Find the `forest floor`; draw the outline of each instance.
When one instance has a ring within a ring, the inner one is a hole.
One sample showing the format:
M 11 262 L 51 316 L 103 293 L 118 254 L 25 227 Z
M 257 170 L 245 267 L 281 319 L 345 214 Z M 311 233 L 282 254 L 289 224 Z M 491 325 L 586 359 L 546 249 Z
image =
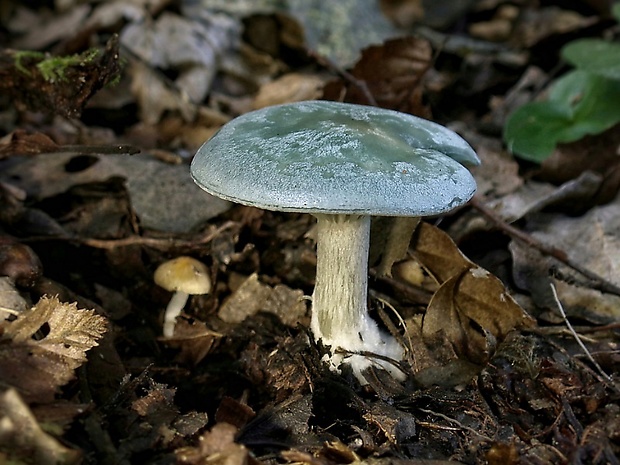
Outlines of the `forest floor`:
M 617 8 L 604 1 L 365 1 L 319 2 L 137 0 L 133 2 L 45 1 L 5 2 L 0 10 L 0 404 L 0 464 L 353 464 L 620 464 L 620 186 L 618 57 L 602 64 L 592 77 L 564 47 L 583 39 L 600 39 L 615 47 L 618 36 Z M 207 195 L 190 180 L 189 164 L 199 146 L 232 118 L 269 105 L 314 99 L 334 100 L 383 107 L 431 119 L 458 132 L 478 153 L 482 165 L 471 168 L 479 189 L 470 203 L 449 214 L 427 219 L 399 240 L 404 253 L 389 260 L 386 239 L 396 223 L 377 218 L 372 231 L 369 308 L 374 318 L 390 329 L 406 349 L 402 383 L 380 370 L 368 370 L 364 385 L 345 367 L 336 374 L 321 361 L 327 349 L 313 340 L 309 328 L 316 263 L 315 220 L 308 214 L 272 212 L 234 204 Z M 162 316 L 172 294 L 154 283 L 152 274 L 165 260 L 188 255 L 205 263 L 213 286 L 208 294 L 190 296 L 171 338 L 162 337 Z M 565 98 L 571 117 L 532 113 L 529 125 L 510 119 L 524 104 Z M 560 79 L 574 68 L 575 89 Z

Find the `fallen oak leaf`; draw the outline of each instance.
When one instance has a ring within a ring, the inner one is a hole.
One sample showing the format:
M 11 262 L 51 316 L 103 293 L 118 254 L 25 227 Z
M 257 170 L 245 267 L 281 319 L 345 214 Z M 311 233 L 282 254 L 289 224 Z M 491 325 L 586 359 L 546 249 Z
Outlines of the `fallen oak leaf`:
M 413 256 L 438 283 L 443 283 L 452 277 L 460 274 L 474 265 L 458 248 L 449 236 L 438 228 L 431 225 L 425 222 L 420 222 L 413 236 Z
M 498 278 L 469 260 L 460 251 L 456 245 L 446 233 L 427 223 L 421 223 L 417 229 L 413 254 L 421 264 L 441 285 L 432 298 L 425 313 L 422 325 L 422 333 L 424 337 L 435 337 L 438 332 L 442 332 L 460 358 L 465 358 L 476 363 L 483 363 L 487 361 L 497 343 L 504 339 L 509 332 L 516 327 L 532 325 L 534 321 L 515 301 Z
M 86 352 L 97 344 L 97 340 L 106 332 L 106 320 L 91 310 L 78 310 L 77 305 L 60 302 L 57 297 L 43 297 L 31 310 L 22 313 L 15 321 L 0 323 L 3 333 L 0 339 L 0 385 L 15 387 L 20 393 L 25 401 L 43 403 L 52 401 L 58 388 L 74 378 L 74 370 L 87 361 Z
M 458 308 L 455 301 L 455 297 L 460 276 L 458 275 L 445 281 L 432 297 L 427 308 L 422 321 L 422 335 L 424 339 L 428 339 L 440 332 L 453 348 L 456 354 L 462 354 L 466 350 L 468 336 L 466 326 L 468 323 Z

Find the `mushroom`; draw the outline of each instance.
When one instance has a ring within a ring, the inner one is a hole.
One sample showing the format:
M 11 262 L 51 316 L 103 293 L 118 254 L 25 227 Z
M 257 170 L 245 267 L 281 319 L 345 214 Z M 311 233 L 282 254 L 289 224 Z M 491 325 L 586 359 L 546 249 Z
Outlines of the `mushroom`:
M 191 257 L 185 256 L 181 256 L 162 263 L 157 269 L 154 274 L 154 280 L 156 284 L 165 289 L 174 293 L 165 311 L 163 327 L 163 336 L 170 339 L 173 335 L 176 323 L 176 319 L 180 314 L 188 299 L 189 295 L 195 295 L 208 294 L 211 289 L 211 282 L 208 268 L 201 262 Z
M 357 378 L 364 383 L 362 372 L 371 365 L 382 367 L 401 380 L 405 375 L 384 357 L 402 360 L 403 349 L 393 337 L 381 331 L 367 311 L 368 257 L 371 216 L 420 216 L 437 215 L 451 210 L 467 202 L 475 193 L 476 183 L 471 174 L 461 163 L 477 165 L 479 160 L 472 148 L 456 133 L 440 125 L 411 115 L 374 107 L 325 101 L 307 101 L 269 107 L 247 113 L 227 123 L 197 151 L 190 169 L 194 181 L 209 193 L 234 202 L 271 210 L 312 213 L 317 219 L 317 258 L 316 281 L 312 299 L 311 329 L 315 339 L 332 349 L 326 360 L 336 372 L 342 363 L 349 364 Z M 384 358 L 370 358 L 360 352 L 373 352 Z

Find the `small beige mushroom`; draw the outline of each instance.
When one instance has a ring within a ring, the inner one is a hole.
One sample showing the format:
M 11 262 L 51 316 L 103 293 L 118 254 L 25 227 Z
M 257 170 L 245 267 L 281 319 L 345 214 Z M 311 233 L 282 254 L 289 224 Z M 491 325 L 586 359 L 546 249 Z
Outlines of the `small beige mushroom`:
M 156 284 L 165 289 L 174 293 L 166 309 L 164 318 L 163 331 L 163 336 L 170 339 L 173 336 L 177 317 L 179 316 L 190 295 L 195 295 L 208 294 L 211 289 L 211 282 L 208 268 L 201 262 L 191 257 L 185 256 L 181 256 L 162 263 L 157 269 L 154 274 L 154 280 Z

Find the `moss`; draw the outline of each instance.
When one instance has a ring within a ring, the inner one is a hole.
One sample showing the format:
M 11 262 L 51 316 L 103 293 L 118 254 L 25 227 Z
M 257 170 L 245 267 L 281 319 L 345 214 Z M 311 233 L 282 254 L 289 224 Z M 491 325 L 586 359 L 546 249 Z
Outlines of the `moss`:
M 40 52 L 30 51 L 20 51 L 15 53 L 15 67 L 24 74 L 31 75 L 31 71 L 24 66 L 23 61 L 27 59 L 40 60 L 35 66 L 45 81 L 52 82 L 58 82 L 66 80 L 67 69 L 74 67 L 84 66 L 92 62 L 100 53 L 98 49 L 92 48 L 81 53 L 65 56 L 46 57 L 46 55 Z

